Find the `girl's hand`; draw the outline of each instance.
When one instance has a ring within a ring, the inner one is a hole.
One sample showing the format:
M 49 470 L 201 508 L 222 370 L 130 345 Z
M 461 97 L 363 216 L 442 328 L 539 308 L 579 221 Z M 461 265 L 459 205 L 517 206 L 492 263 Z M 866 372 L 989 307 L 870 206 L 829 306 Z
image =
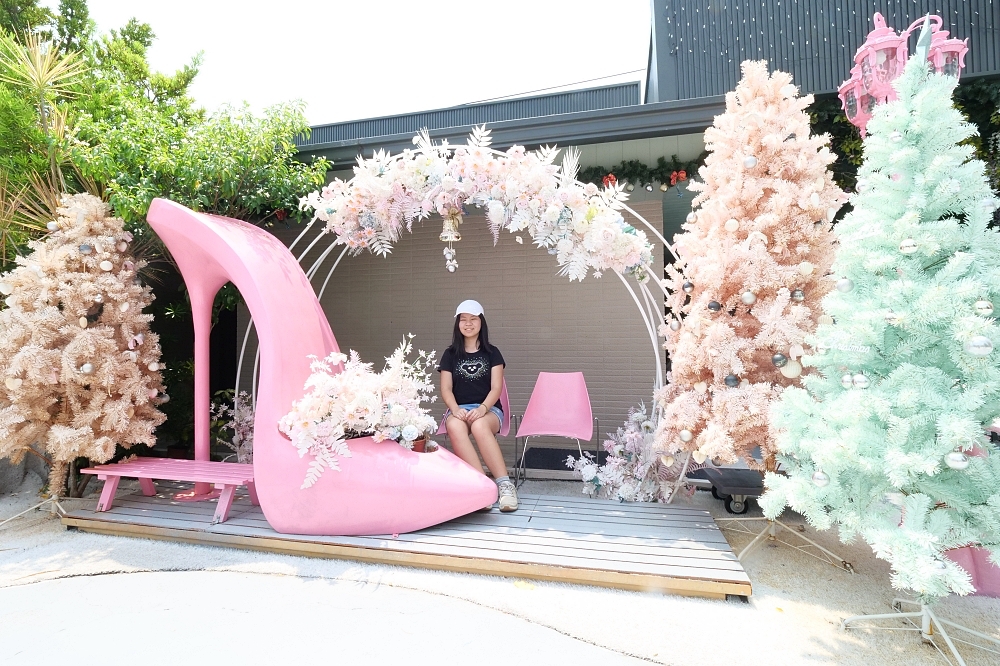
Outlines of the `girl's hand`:
M 468 416 L 470 413 L 469 411 L 463 408 L 459 407 L 456 411 L 452 412 L 452 416 L 454 416 L 464 421 L 469 422 Z
M 470 424 L 479 419 L 485 416 L 489 411 L 485 406 L 481 405 L 476 408 L 467 412 L 466 421 Z

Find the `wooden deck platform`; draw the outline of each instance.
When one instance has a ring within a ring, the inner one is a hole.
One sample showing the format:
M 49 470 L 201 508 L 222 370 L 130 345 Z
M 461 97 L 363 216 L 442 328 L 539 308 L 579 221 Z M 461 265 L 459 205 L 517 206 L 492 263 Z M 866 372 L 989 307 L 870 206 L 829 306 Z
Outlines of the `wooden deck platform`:
M 415 533 L 369 537 L 324 537 L 281 534 L 271 529 L 259 507 L 252 506 L 244 493 L 234 501 L 228 522 L 212 525 L 215 502 L 177 502 L 171 498 L 184 485 L 157 483 L 159 495 L 121 494 L 111 511 L 99 513 L 89 510 L 75 510 L 63 518 L 65 526 L 90 532 L 260 550 L 288 554 L 345 559 L 387 564 L 649 591 L 724 599 L 728 595 L 750 596 L 751 582 L 709 512 L 675 505 L 622 503 L 585 498 L 522 495 L 520 510 L 514 513 L 476 513 Z

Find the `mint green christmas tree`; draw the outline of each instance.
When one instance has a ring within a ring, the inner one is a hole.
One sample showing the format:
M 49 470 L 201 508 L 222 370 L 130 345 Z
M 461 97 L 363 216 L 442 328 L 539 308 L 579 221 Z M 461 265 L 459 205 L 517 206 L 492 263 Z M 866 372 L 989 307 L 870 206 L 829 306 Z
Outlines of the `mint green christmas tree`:
M 804 379 L 804 389 L 789 387 L 772 407 L 772 426 L 788 477 L 769 473 L 761 503 L 766 516 L 775 518 L 787 505 L 804 514 L 815 527 L 825 529 L 836 523 L 845 542 L 859 535 L 892 567 L 892 586 L 913 591 L 925 602 L 947 594 L 972 592 L 969 575 L 944 555 L 948 549 L 971 545 L 989 548 L 992 560 L 1000 564 L 1000 451 L 991 444 L 985 431 L 1000 414 L 1000 334 L 993 311 L 1000 302 L 1000 234 L 987 227 L 998 201 L 988 186 L 983 162 L 973 159 L 973 147 L 960 143 L 976 134 L 950 102 L 957 79 L 929 72 L 925 59 L 914 55 L 895 84 L 899 100 L 879 107 L 869 125 L 852 212 L 834 228 L 840 244 L 833 268 L 836 287 L 823 301 L 825 311 L 804 362 L 819 369 Z

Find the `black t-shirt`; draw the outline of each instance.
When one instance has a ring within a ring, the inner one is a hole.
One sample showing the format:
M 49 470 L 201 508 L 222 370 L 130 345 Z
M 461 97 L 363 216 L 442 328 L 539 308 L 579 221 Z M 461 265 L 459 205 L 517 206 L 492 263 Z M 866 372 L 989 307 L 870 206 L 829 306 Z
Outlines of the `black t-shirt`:
M 452 390 L 458 405 L 474 403 L 481 405 L 491 391 L 491 384 L 492 368 L 496 366 L 505 366 L 505 362 L 499 350 L 491 344 L 489 354 L 481 349 L 473 353 L 462 353 L 457 360 L 450 347 L 444 351 L 438 369 L 451 372 L 453 381 Z

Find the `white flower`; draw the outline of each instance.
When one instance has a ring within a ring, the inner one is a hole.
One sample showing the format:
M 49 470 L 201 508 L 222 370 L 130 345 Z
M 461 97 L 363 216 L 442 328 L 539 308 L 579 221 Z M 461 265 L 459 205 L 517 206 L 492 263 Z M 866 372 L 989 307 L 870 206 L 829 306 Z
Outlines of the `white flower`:
M 407 425 L 401 430 L 402 438 L 406 441 L 412 442 L 419 436 L 420 432 L 415 426 L 411 425 Z

